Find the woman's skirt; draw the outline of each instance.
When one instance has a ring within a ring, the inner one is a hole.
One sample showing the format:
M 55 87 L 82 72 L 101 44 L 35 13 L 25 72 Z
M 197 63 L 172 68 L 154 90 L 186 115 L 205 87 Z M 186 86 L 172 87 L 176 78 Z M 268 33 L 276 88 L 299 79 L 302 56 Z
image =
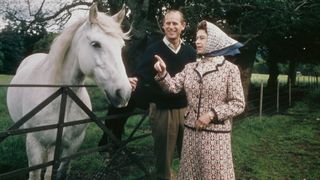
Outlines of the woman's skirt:
M 225 133 L 223 132 L 199 131 L 186 127 L 184 130 L 184 134 L 182 151 L 180 163 L 179 179 L 184 180 L 231 180 L 235 179 L 232 155 L 231 144 L 231 134 L 228 132 Z

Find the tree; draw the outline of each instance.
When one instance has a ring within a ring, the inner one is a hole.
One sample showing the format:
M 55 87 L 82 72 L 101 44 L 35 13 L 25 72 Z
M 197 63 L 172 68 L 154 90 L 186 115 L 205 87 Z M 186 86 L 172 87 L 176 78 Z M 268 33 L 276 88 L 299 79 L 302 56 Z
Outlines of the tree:
M 269 67 L 270 78 L 269 81 L 269 87 L 273 87 L 279 74 L 278 63 L 285 64 L 289 62 L 291 65 L 290 76 L 294 76 L 294 70 L 295 64 L 306 62 L 315 62 L 319 61 L 319 33 L 320 6 L 317 0 L 303 1 L 305 0 L 265 1 L 257 1 L 245 0 L 240 2 L 233 0 L 229 0 L 223 1 L 217 0 L 209 2 L 205 0 L 192 0 L 188 1 L 182 0 L 122 0 L 118 1 L 114 0 L 94 0 L 93 2 L 97 3 L 100 10 L 112 15 L 116 12 L 125 4 L 128 9 L 127 18 L 123 28 L 127 30 L 132 26 L 132 36 L 130 41 L 128 41 L 124 51 L 124 58 L 128 66 L 129 72 L 131 72 L 147 44 L 155 37 L 154 34 L 158 35 L 162 33 L 161 26 L 161 18 L 165 9 L 170 8 L 181 9 L 184 13 L 187 20 L 187 29 L 182 37 L 193 45 L 197 22 L 203 19 L 213 22 L 234 38 L 245 44 L 245 47 L 241 49 L 242 54 L 234 61 L 240 68 L 245 94 L 248 95 L 253 64 L 256 59 L 256 55 L 260 48 L 268 51 L 265 58 Z M 15 18 L 10 18 L 13 20 L 25 20 L 25 27 L 30 27 L 35 24 L 46 22 L 46 28 L 56 24 L 62 27 L 69 18 L 72 12 L 81 9 L 87 9 L 92 3 L 92 1 L 72 0 L 64 2 L 52 0 L 40 0 L 36 7 L 30 3 L 27 6 L 27 11 L 28 16 L 19 16 L 19 11 L 14 10 L 13 8 L 2 11 Z M 46 8 L 49 3 L 55 2 L 57 8 Z M 1 1 L 9 8 L 7 1 Z M 14 4 L 18 0 L 9 0 Z M 31 2 L 30 0 L 22 2 Z
M 25 52 L 23 41 L 23 37 L 14 29 L 10 26 L 8 26 L 1 32 L 0 37 L 0 44 L 3 44 L 0 48 L 0 52 L 2 52 L 4 57 L 2 63 L 3 63 L 3 67 L 0 72 L 0 73 L 5 74 L 11 74 L 15 73 L 16 68 L 19 64 L 23 56 L 24 50 Z
M 319 34 L 317 33 L 320 29 L 319 20 L 319 14 L 317 13 L 320 9 L 320 5 L 314 0 L 309 1 L 284 1 L 274 2 L 272 7 L 276 10 L 270 15 L 272 20 L 266 32 L 259 40 L 265 45 L 266 45 L 270 52 L 268 60 L 271 67 L 277 67 L 277 63 L 285 63 L 289 62 L 289 67 L 288 76 L 292 83 L 295 84 L 296 66 L 300 63 L 306 63 L 318 61 L 320 56 L 314 49 L 319 46 Z M 274 70 L 270 72 L 270 77 L 268 86 L 275 87 L 278 74 L 278 70 L 274 68 L 269 68 Z
M 132 40 L 127 42 L 127 46 L 124 50 L 124 56 L 129 68 L 127 69 L 133 68 L 148 43 L 155 37 L 162 33 L 161 26 L 161 19 L 165 10 L 171 8 L 181 9 L 184 13 L 188 22 L 186 31 L 183 37 L 185 40 L 193 44 L 194 40 L 197 22 L 201 19 L 206 19 L 217 24 L 226 31 L 231 34 L 236 33 L 242 33 L 241 30 L 237 24 L 238 22 L 236 14 L 240 12 L 239 10 L 247 5 L 239 6 L 234 3 L 222 4 L 220 1 L 208 2 L 204 0 L 193 1 L 175 0 L 177 1 L 169 0 L 143 0 L 139 1 L 131 0 L 124 1 L 108 0 L 95 0 L 100 10 L 104 10 L 107 14 L 112 14 L 118 11 L 125 2 L 130 12 L 127 18 L 127 23 L 124 24 L 125 29 L 129 29 L 130 24 L 132 27 Z M 30 3 L 26 6 L 28 10 L 24 16 L 20 15 L 18 11 L 8 8 L 4 12 L 6 13 L 9 20 L 17 22 L 24 25 L 25 29 L 28 29 L 37 23 L 47 22 L 46 27 L 51 25 L 50 20 L 56 21 L 60 17 L 68 16 L 73 9 L 77 9 L 82 5 L 91 5 L 91 2 L 76 0 L 70 2 L 60 3 L 57 9 L 49 11 L 45 8 L 49 0 L 43 0 L 35 6 L 36 5 Z M 246 75 L 243 76 L 247 85 L 250 80 L 251 73 L 250 68 L 252 68 L 255 55 L 255 50 L 251 50 L 251 45 L 246 52 L 250 52 L 250 62 L 249 64 L 247 55 L 240 64 L 243 68 Z M 63 25 L 61 17 L 59 23 Z M 9 7 L 8 2 L 5 7 Z M 250 71 L 245 71 L 247 67 Z M 23 1 L 25 2 L 32 2 L 31 1 Z
M 0 72 L 3 72 L 4 68 L 4 62 L 5 58 L 4 60 L 4 54 L 1 50 L 2 48 L 2 44 L 0 43 Z
M 10 8 L 9 4 L 6 9 L 2 11 L 7 13 L 5 15 L 8 24 L 7 24 L 5 29 L 1 32 L 2 36 L 1 41 L 5 43 L 4 50 L 4 58 L 3 62 L 4 66 L 3 73 L 14 73 L 21 60 L 25 57 L 33 53 L 34 44 L 42 38 L 47 35 L 47 22 L 39 20 L 45 16 L 41 9 L 34 13 L 33 14 L 32 7 L 29 0 L 29 4 L 27 4 L 29 15 L 21 16 L 26 14 L 19 8 L 24 6 L 21 4 L 17 4 L 20 2 L 16 2 L 11 5 L 16 5 L 16 8 Z M 38 19 L 38 21 L 30 19 L 31 15 L 32 15 Z M 8 42 L 12 40 L 14 42 Z M 13 55 L 15 52 L 17 55 Z
M 90 5 L 92 5 L 92 0 L 69 0 L 65 1 L 53 0 L 8 0 L 4 1 L 0 1 L 0 15 L 4 16 L 7 22 L 14 22 L 17 24 L 24 23 L 26 31 L 36 24 L 46 23 L 45 28 L 58 29 L 58 30 L 65 25 L 72 16 L 72 13 L 83 10 L 87 10 Z
M 54 39 L 57 35 L 57 33 L 51 33 L 53 32 L 49 33 L 42 38 L 36 42 L 35 41 L 33 48 L 33 52 L 31 53 L 48 53 L 50 49 L 50 45 L 51 45 Z

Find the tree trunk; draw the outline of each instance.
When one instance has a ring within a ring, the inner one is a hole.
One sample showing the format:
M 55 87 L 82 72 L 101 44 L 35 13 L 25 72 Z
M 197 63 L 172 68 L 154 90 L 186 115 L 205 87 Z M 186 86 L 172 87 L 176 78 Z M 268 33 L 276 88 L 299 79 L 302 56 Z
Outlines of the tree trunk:
M 267 65 L 269 70 L 269 76 L 267 84 L 268 89 L 271 90 L 275 89 L 277 87 L 277 83 L 279 72 L 278 66 L 277 64 L 277 60 L 273 58 L 271 58 L 267 61 Z
M 246 48 L 241 49 L 241 53 L 239 57 L 235 60 L 233 60 L 234 63 L 238 65 L 241 75 L 242 84 L 243 86 L 244 94 L 246 101 L 247 102 L 248 102 L 248 98 L 250 87 L 251 82 L 251 78 L 252 70 L 256 54 L 256 47 L 252 46 L 245 49 Z
M 296 69 L 297 61 L 298 60 L 294 59 L 290 61 L 289 60 L 289 65 L 288 80 L 288 85 L 290 80 L 291 82 L 291 86 L 295 86 L 296 82 Z
M 130 40 L 126 42 L 126 46 L 123 50 L 123 56 L 124 62 L 126 66 L 127 72 L 129 76 L 134 74 L 135 67 L 138 63 L 141 58 L 141 56 L 146 48 L 149 44 L 151 40 L 150 35 L 154 32 L 158 32 L 156 33 L 162 32 L 158 25 L 154 12 L 157 9 L 151 5 L 149 0 L 135 1 L 137 0 L 128 0 L 127 5 L 130 9 L 131 13 L 130 17 L 131 31 L 131 36 Z

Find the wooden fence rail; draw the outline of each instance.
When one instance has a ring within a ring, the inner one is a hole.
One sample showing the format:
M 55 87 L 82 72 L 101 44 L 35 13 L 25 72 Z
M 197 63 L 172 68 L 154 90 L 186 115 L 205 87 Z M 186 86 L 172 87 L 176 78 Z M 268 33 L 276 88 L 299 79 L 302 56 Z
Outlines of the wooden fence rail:
M 111 147 L 111 143 L 100 147 L 90 148 L 65 157 L 60 157 L 61 152 L 62 133 L 64 127 L 72 126 L 87 123 L 95 123 L 102 131 L 108 135 L 112 142 L 119 149 L 116 151 L 121 151 L 127 155 L 137 166 L 141 170 L 143 171 L 145 177 L 150 177 L 150 173 L 144 165 L 127 147 L 127 143 L 144 138 L 150 135 L 150 133 L 135 136 L 136 132 L 147 118 L 148 112 L 129 113 L 118 115 L 112 115 L 103 117 L 99 117 L 86 106 L 77 96 L 72 90 L 72 87 L 97 87 L 95 86 L 80 86 L 82 85 L 72 86 L 46 85 L 28 85 L 30 84 L 23 85 L 19 85 L 0 85 L 0 87 L 34 87 L 57 88 L 59 89 L 42 102 L 5 131 L 0 132 L 0 143 L 5 139 L 11 136 L 19 135 L 38 131 L 42 131 L 52 129 L 57 129 L 57 133 L 56 146 L 53 160 L 49 162 L 30 167 L 28 167 L 0 174 L 0 179 L 14 179 L 15 176 L 29 172 L 37 169 L 41 169 L 49 166 L 53 166 L 53 174 L 52 179 L 56 179 L 57 175 L 57 171 L 60 163 L 64 161 L 69 161 L 75 158 L 92 153 L 101 151 Z M 254 115 L 257 115 L 261 118 L 263 114 L 268 112 L 277 113 L 281 112 L 281 108 L 287 108 L 291 106 L 293 98 L 292 92 L 293 88 L 290 83 L 287 85 L 281 87 L 280 83 L 277 84 L 276 93 L 267 94 L 268 92 L 261 81 L 260 87 L 250 93 L 251 98 L 248 100 L 247 104 L 252 104 L 252 107 L 247 108 L 246 113 L 242 118 Z M 57 124 L 48 125 L 24 129 L 20 129 L 21 126 L 55 99 L 61 96 L 60 112 L 58 122 Z M 141 118 L 136 125 L 125 141 L 121 141 L 115 137 L 107 127 L 103 124 L 103 120 L 112 120 L 121 117 L 129 117 L 136 114 L 142 114 Z M 71 98 L 89 117 L 88 119 L 77 120 L 70 122 L 64 122 L 64 116 L 66 105 L 66 101 L 67 97 Z M 318 88 L 318 80 L 317 83 L 311 86 L 307 84 L 306 88 Z
M 55 88 L 59 87 L 60 88 L 47 98 L 19 120 L 4 132 L 0 132 L 0 143 L 7 138 L 11 136 L 46 130 L 53 129 L 57 129 L 57 133 L 55 149 L 53 160 L 45 163 L 30 167 L 28 167 L 0 174 L 0 179 L 14 179 L 15 176 L 29 172 L 34 170 L 41 169 L 45 168 L 49 166 L 53 166 L 52 175 L 52 180 L 54 180 L 57 178 L 57 174 L 60 163 L 64 161 L 68 161 L 77 157 L 107 149 L 111 145 L 110 143 L 104 146 L 89 149 L 61 158 L 62 133 L 64 127 L 93 122 L 105 133 L 108 135 L 112 142 L 114 144 L 123 152 L 144 172 L 146 177 L 150 175 L 147 169 L 141 161 L 137 158 L 135 156 L 126 146 L 129 142 L 151 135 L 150 134 L 146 134 L 138 136 L 134 136 L 137 130 L 141 125 L 147 116 L 146 111 L 140 120 L 125 142 L 123 142 L 116 138 L 112 133 L 102 122 L 102 120 L 109 119 L 111 120 L 120 116 L 123 117 L 128 117 L 134 114 L 127 114 L 110 117 L 97 117 L 77 96 L 71 89 L 72 86 L 42 85 L 6 85 L 8 87 L 55 87 Z M 49 104 L 61 95 L 61 100 L 58 124 L 47 125 L 43 126 L 29 128 L 23 129 L 18 129 L 36 114 Z M 64 122 L 66 106 L 67 97 L 71 98 L 89 117 L 89 119 L 76 120 L 71 122 Z M 82 87 L 81 85 L 76 87 Z M 4 87 L 5 85 L 0 85 Z

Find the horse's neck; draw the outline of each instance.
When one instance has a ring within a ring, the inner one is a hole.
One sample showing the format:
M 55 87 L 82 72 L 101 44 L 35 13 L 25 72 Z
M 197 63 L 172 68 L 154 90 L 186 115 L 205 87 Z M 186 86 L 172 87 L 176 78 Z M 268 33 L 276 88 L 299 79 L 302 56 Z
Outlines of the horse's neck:
M 84 81 L 85 75 L 80 71 L 80 67 L 78 63 L 77 58 L 74 54 L 72 47 L 66 55 L 60 70 L 58 71 L 60 71 L 58 75 L 60 80 L 62 84 L 69 85 L 80 85 L 84 83 Z

